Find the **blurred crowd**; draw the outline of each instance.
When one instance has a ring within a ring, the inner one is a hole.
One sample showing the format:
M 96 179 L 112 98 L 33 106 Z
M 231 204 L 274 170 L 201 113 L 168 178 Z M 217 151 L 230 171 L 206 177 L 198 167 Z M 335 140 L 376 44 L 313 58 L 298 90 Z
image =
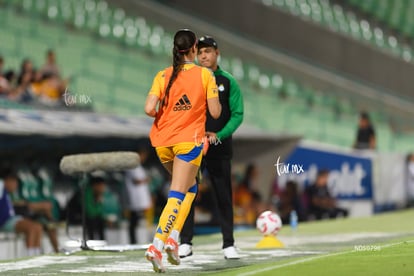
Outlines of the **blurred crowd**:
M 64 192 L 66 199 L 64 203 L 58 198 L 54 187 L 52 174 L 42 167 L 36 169 L 22 168 L 15 170 L 8 168 L 1 170 L 0 201 L 0 210 L 6 210 L 1 197 L 6 190 L 13 205 L 13 216 L 25 219 L 27 229 L 18 229 L 25 235 L 32 235 L 36 229 L 49 238 L 53 251 L 58 252 L 60 247 L 56 230 L 66 224 L 70 226 L 82 224 L 82 197 L 84 199 L 87 239 L 104 240 L 106 229 L 119 227 L 123 221 L 127 224 L 129 243 L 133 244 L 149 242 L 137 238 L 137 226 L 145 227 L 149 237 L 167 199 L 169 183 L 170 180 L 161 167 L 153 162 L 147 162 L 150 150 L 141 148 L 138 152 L 141 158 L 142 165 L 120 174 L 110 175 L 103 172 L 97 172 L 90 175 L 86 184 L 78 180 L 70 193 Z M 289 224 L 292 211 L 297 215 L 299 221 L 326 219 L 348 216 L 348 211 L 338 207 L 335 199 L 331 194 L 328 187 L 329 171 L 320 169 L 314 182 L 302 188 L 294 181 L 289 181 L 281 188 L 276 177 L 268 192 L 264 194 L 258 179 L 260 172 L 255 164 L 247 164 L 241 174 L 233 173 L 234 226 L 254 227 L 258 215 L 265 210 L 272 210 L 279 214 L 284 224 Z M 220 210 L 216 210 L 208 173 L 203 171 L 195 204 L 195 220 L 197 227 L 218 226 L 217 215 Z M 414 157 L 411 153 L 407 158 L 407 171 L 410 189 L 409 205 L 414 202 Z M 6 231 L 5 227 L 0 213 L 0 231 Z M 81 187 L 85 187 L 83 195 Z
M 280 188 L 276 177 L 271 189 L 264 197 L 260 189 L 261 184 L 258 182 L 259 170 L 255 164 L 247 164 L 244 173 L 240 176 L 233 174 L 233 191 L 234 221 L 235 225 L 254 227 L 259 214 L 266 210 L 271 210 L 279 214 L 284 224 L 289 224 L 291 212 L 295 211 L 300 221 L 325 219 L 341 217 L 346 217 L 349 211 L 337 207 L 336 200 L 331 194 L 328 188 L 328 181 L 329 171 L 325 170 L 321 170 L 318 174 L 316 180 L 304 189 L 299 189 L 298 184 L 294 181 L 288 181 L 284 187 Z M 210 209 L 213 205 L 211 193 L 211 187 L 207 173 L 205 174 L 199 189 L 199 193 L 196 199 L 196 213 L 195 220 L 200 224 L 213 224 L 217 223 L 215 220 L 218 216 L 214 213 L 220 211 Z
M 68 84 L 68 80 L 63 79 L 59 68 L 56 62 L 56 55 L 53 49 L 49 49 L 46 53 L 44 64 L 37 69 L 31 60 L 27 58 L 22 61 L 19 70 L 7 68 L 6 70 L 6 61 L 4 57 L 0 55 L 0 97 L 13 101 L 21 103 L 38 103 L 49 106 L 62 105 L 62 97 Z

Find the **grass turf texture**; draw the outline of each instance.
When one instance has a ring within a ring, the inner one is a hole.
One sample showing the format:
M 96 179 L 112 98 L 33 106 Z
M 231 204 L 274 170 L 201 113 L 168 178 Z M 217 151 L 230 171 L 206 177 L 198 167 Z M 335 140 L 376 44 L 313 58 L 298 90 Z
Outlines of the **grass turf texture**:
M 414 275 L 414 264 L 411 257 L 414 256 L 414 236 L 408 239 L 406 238 L 391 243 L 357 247 L 365 249 L 359 251 L 355 249 L 351 251 L 343 251 L 322 255 L 302 258 L 298 258 L 294 260 L 267 263 L 258 265 L 248 266 L 221 273 L 219 274 L 224 276 L 237 275 L 241 276 L 258 275 L 268 276 L 279 275 Z
M 192 257 L 183 259 L 180 266 L 166 265 L 167 274 L 196 275 L 295 275 L 414 275 L 414 265 L 412 261 L 414 254 L 414 209 L 378 215 L 367 218 L 346 219 L 301 223 L 297 231 L 293 233 L 286 225 L 279 234 L 279 239 L 286 244 L 286 248 L 273 250 L 261 250 L 255 249 L 255 245 L 262 237 L 254 230 L 236 232 L 236 244 L 241 250 L 242 259 L 229 261 L 224 260 L 221 251 L 221 235 L 217 234 L 196 237 L 194 241 L 194 253 Z M 144 251 L 132 251 L 120 253 L 100 252 L 91 252 L 83 251 L 69 256 L 59 255 L 38 257 L 30 259 L 0 262 L 0 275 L 107 275 L 111 273 L 118 275 L 155 275 L 151 270 L 151 266 L 144 258 Z

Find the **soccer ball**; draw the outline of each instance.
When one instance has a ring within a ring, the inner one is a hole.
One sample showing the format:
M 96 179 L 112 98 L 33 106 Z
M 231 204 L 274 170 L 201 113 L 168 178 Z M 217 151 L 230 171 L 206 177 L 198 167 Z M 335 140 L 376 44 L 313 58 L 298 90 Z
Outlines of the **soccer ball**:
M 265 236 L 270 235 L 275 235 L 278 233 L 282 226 L 282 222 L 278 214 L 268 210 L 260 214 L 256 221 L 256 226 L 259 231 Z

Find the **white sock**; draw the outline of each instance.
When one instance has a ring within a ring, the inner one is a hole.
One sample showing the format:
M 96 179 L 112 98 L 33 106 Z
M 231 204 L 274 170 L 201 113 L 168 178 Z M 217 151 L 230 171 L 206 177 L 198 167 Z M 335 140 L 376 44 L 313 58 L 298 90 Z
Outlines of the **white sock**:
M 172 230 L 169 236 L 170 237 L 177 242 L 178 242 L 179 236 L 180 233 L 176 230 Z
M 41 255 L 41 251 L 40 247 L 34 248 L 35 251 L 35 255 Z
M 35 256 L 36 254 L 36 248 L 27 248 L 27 256 L 32 257 L 30 256 Z
M 27 256 L 36 256 L 41 255 L 41 251 L 40 247 L 30 247 L 32 248 L 27 248 Z
M 162 251 L 164 247 L 164 242 L 158 238 L 154 238 L 153 243 L 153 244 L 157 250 Z

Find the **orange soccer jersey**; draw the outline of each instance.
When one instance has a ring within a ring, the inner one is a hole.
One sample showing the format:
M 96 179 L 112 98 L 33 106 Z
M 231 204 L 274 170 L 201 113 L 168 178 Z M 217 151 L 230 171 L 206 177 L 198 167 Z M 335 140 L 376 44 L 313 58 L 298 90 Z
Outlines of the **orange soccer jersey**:
M 206 100 L 209 98 L 218 97 L 217 87 L 213 73 L 207 69 L 193 64 L 185 64 L 182 70 L 178 75 L 171 88 L 165 106 L 159 106 L 157 115 L 151 130 L 150 135 L 151 142 L 154 147 L 169 146 L 185 142 L 194 142 L 200 145 L 205 134 L 206 111 L 207 107 Z M 159 72 L 155 78 L 149 94 L 155 95 L 161 99 L 164 97 L 167 85 L 172 73 L 172 67 Z

